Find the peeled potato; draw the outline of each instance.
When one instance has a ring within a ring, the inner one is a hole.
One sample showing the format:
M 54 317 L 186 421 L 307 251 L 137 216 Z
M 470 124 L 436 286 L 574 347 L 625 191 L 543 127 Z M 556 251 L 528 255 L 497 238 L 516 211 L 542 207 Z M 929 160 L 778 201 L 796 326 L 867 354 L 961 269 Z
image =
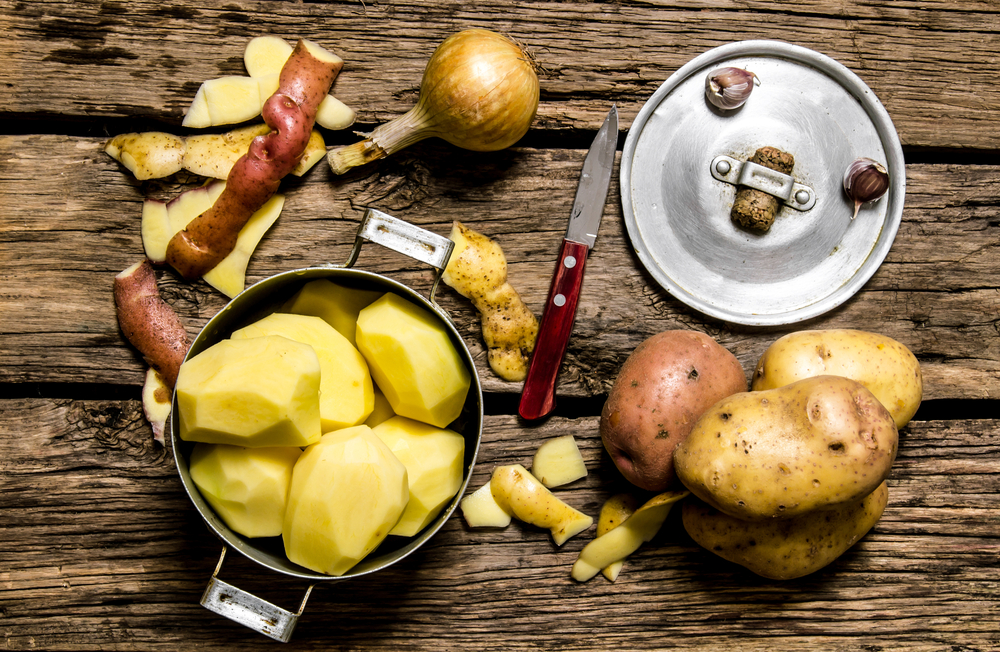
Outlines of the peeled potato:
M 311 346 L 319 359 L 321 369 L 320 392 L 320 406 L 321 426 L 324 433 L 357 425 L 365 421 L 374 408 L 374 393 L 372 380 L 363 357 L 345 338 L 326 322 L 317 317 L 284 313 L 273 313 L 232 333 L 231 339 L 242 339 L 273 335 L 280 335 Z
M 471 375 L 452 341 L 441 318 L 393 293 L 387 293 L 359 312 L 357 323 L 357 346 L 368 363 L 373 378 L 396 414 L 445 428 L 461 414 L 471 383 Z
M 182 440 L 256 447 L 303 446 L 316 442 L 321 435 L 319 403 L 320 363 L 312 347 L 280 336 L 274 335 L 244 340 L 223 340 L 181 364 L 175 387 Z
M 368 426 L 361 425 L 328 433 L 317 443 L 304 451 L 293 471 L 282 534 L 286 554 L 289 560 L 315 571 L 337 576 L 343 575 L 363 559 L 382 542 L 404 511 L 409 498 L 406 468 Z
M 249 448 L 229 445 L 199 443 L 194 446 L 190 458 L 190 476 L 199 491 L 220 518 L 235 532 L 251 538 L 277 536 L 281 534 L 293 466 L 301 454 L 301 449 L 294 447 Z
M 463 436 L 451 430 L 436 427 L 404 417 L 395 416 L 373 428 L 373 433 L 383 441 L 406 468 L 410 495 L 405 511 L 389 533 L 396 536 L 413 536 L 425 528 L 460 490 L 464 476 L 464 460 L 465 442 Z
M 532 461 L 532 474 L 536 477 L 547 487 L 551 488 L 564 485 L 587 476 L 587 469 L 574 437 L 570 434 L 545 441 L 537 450 Z

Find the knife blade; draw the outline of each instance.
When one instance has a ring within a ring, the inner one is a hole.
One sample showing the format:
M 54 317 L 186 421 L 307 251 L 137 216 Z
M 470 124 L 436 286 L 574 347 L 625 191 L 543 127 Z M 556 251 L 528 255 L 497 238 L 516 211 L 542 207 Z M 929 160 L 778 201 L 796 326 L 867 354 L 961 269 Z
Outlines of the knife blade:
M 555 384 L 573 327 L 587 256 L 590 250 L 595 244 L 608 193 L 618 140 L 618 109 L 613 105 L 592 144 L 585 159 L 568 227 L 561 248 L 540 324 L 533 355 L 522 391 L 518 414 L 531 421 L 545 416 L 555 408 Z

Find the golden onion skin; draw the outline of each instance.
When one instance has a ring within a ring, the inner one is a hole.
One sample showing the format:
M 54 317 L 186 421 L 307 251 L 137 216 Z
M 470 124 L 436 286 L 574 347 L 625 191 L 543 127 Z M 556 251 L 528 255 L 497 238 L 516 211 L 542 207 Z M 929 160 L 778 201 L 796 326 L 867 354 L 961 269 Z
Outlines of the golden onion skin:
M 417 104 L 405 114 L 377 128 L 363 140 L 351 145 L 331 150 L 327 161 L 335 174 L 342 174 L 353 168 L 390 155 L 429 137 L 439 137 L 458 147 L 474 151 L 497 151 L 511 146 L 524 136 L 534 119 L 539 102 L 539 83 L 532 57 L 509 38 L 488 30 L 475 28 L 456 33 L 446 39 L 436 49 L 425 68 Z

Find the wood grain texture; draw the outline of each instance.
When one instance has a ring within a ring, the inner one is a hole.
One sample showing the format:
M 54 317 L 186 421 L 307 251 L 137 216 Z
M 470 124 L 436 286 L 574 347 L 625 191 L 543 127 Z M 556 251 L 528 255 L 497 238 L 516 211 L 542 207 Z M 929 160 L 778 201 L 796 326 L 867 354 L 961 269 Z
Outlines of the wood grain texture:
M 559 380 L 559 396 L 591 396 L 606 393 L 625 358 L 642 340 L 663 329 L 689 328 L 707 332 L 736 354 L 749 374 L 766 347 L 780 335 L 801 328 L 843 327 L 876 330 L 905 343 L 917 355 L 925 374 L 925 398 L 1000 398 L 1000 340 L 996 337 L 1000 302 L 994 281 L 1000 274 L 1000 244 L 995 235 L 1000 219 L 1000 167 L 918 164 L 907 166 L 907 199 L 899 232 L 886 261 L 859 294 L 834 311 L 808 322 L 780 328 L 734 327 L 701 315 L 670 296 L 641 266 L 625 231 L 620 200 L 611 194 L 595 248 L 591 251 L 574 329 Z M 143 364 L 118 332 L 111 293 L 113 276 L 143 256 L 138 226 L 143 197 L 169 198 L 200 180 L 184 173 L 164 180 L 139 182 L 102 151 L 103 140 L 54 136 L 0 136 L 0 155 L 6 160 L 0 194 L 21 198 L 0 214 L 0 283 L 2 287 L 0 382 L 78 383 L 83 382 L 142 384 Z M 557 149 L 514 149 L 486 155 L 461 151 L 442 143 L 426 142 L 339 178 L 321 164 L 305 177 L 284 182 L 285 209 L 252 258 L 247 274 L 251 283 L 288 269 L 347 261 L 363 207 L 370 205 L 445 236 L 456 219 L 497 240 L 508 259 L 510 281 L 536 315 L 541 315 L 585 151 Z M 170 270 L 160 272 L 161 292 L 180 314 L 192 337 L 224 304 L 224 297 L 202 282 L 184 283 Z M 478 318 L 470 303 L 445 286 L 438 299 L 455 320 L 477 362 L 486 392 L 519 393 L 521 384 L 501 381 L 488 369 Z M 431 288 L 431 269 L 376 245 L 363 248 L 357 267 L 389 276 L 426 293 Z
M 1000 507 L 994 498 L 1000 489 L 1000 427 L 992 421 L 912 422 L 902 433 L 900 452 L 890 480 L 890 503 L 877 527 L 835 563 L 812 576 L 788 582 L 766 581 L 713 556 L 690 541 L 674 512 L 656 539 L 629 558 L 616 584 L 597 577 L 580 585 L 569 578 L 569 569 L 594 528 L 556 548 L 546 531 L 516 523 L 502 530 L 471 530 L 456 513 L 433 539 L 413 555 L 374 575 L 320 584 L 313 593 L 291 644 L 297 649 L 423 649 L 696 650 L 862 650 L 992 650 L 1000 646 Z M 0 586 L 4 649 L 263 649 L 273 643 L 198 606 L 221 549 L 182 490 L 170 452 L 153 444 L 137 401 L 0 400 Z M 587 478 L 554 491 L 567 502 L 595 517 L 603 500 L 626 486 L 602 449 L 595 418 L 553 418 L 536 428 L 527 428 L 513 416 L 489 416 L 469 489 L 482 485 L 496 464 L 529 463 L 538 444 L 551 437 L 574 434 L 590 472 Z M 274 574 L 230 551 L 219 577 L 290 610 L 298 606 L 306 589 L 302 581 Z
M 905 146 L 994 149 L 992 125 L 1000 118 L 1000 89 L 992 80 L 1000 49 L 1000 17 L 993 2 L 941 0 L 935 2 L 761 1 L 715 0 L 666 3 L 626 2 L 534 3 L 440 1 L 309 3 L 265 2 L 203 2 L 196 3 L 23 1 L 0 1 L 0 30 L 14 36 L 0 46 L 7 70 L 0 91 L 0 114 L 54 115 L 88 121 L 135 116 L 178 126 L 199 85 L 208 78 L 245 73 L 241 59 L 247 39 L 267 32 L 289 39 L 310 38 L 337 52 L 347 62 L 333 92 L 359 112 L 359 123 L 374 125 L 401 114 L 415 102 L 424 65 L 436 45 L 455 30 L 482 26 L 512 35 L 533 50 L 543 70 L 539 116 L 533 132 L 598 128 L 611 101 L 617 102 L 626 128 L 653 91 L 688 60 L 712 48 L 735 41 L 754 39 L 780 40 L 807 47 L 836 59 L 859 75 L 885 104 Z
M 346 261 L 363 208 L 373 206 L 445 236 L 456 219 L 497 240 L 508 259 L 510 283 L 540 316 L 589 141 L 614 101 L 622 116 L 621 141 L 645 101 L 678 68 L 710 48 L 746 39 L 777 39 L 816 50 L 853 70 L 886 106 L 906 150 L 906 200 L 899 232 L 884 263 L 856 296 L 822 317 L 783 328 L 738 327 L 707 318 L 674 299 L 644 270 L 629 241 L 618 194 L 612 191 L 585 276 L 578 315 L 558 384 L 557 416 L 531 424 L 515 417 L 520 384 L 502 382 L 489 371 L 478 318 L 470 303 L 445 286 L 437 293 L 475 358 L 489 406 L 470 490 L 482 485 L 497 464 L 529 462 L 547 438 L 573 433 L 591 473 L 556 494 L 595 517 L 605 498 L 629 488 L 602 448 L 597 414 L 621 364 L 640 341 L 662 330 L 685 327 L 708 333 L 736 355 L 748 374 L 770 341 L 799 328 L 845 327 L 878 331 L 902 341 L 920 358 L 927 398 L 945 406 L 903 428 L 885 515 L 865 538 L 825 570 L 791 582 L 766 581 L 696 546 L 673 513 L 660 535 L 628 560 L 618 581 L 573 582 L 568 573 L 593 529 L 556 548 L 545 531 L 515 522 L 503 530 L 471 530 L 457 514 L 419 551 L 377 574 L 317 586 L 288 648 L 322 650 L 622 650 L 877 652 L 1000 651 L 1000 417 L 987 413 L 1000 397 L 1000 159 L 995 126 L 1000 120 L 1000 89 L 993 80 L 1000 57 L 1000 10 L 995 0 L 707 0 L 587 2 L 482 0 L 300 1 L 0 0 L 0 427 L 0 630 L 6 650 L 273 650 L 275 643 L 198 605 L 222 549 L 182 489 L 171 449 L 155 444 L 138 402 L 144 363 L 118 332 L 111 289 L 114 276 L 143 256 L 138 220 L 144 197 L 167 199 L 204 181 L 188 173 L 140 183 L 101 150 L 106 138 L 125 131 L 158 129 L 186 135 L 179 122 L 201 82 L 244 71 L 242 57 L 247 39 L 264 33 L 313 39 L 346 59 L 333 93 L 358 111 L 357 130 L 367 131 L 412 107 L 429 53 L 449 34 L 471 26 L 508 33 L 531 48 L 541 66 L 541 101 L 536 122 L 518 147 L 488 155 L 465 152 L 433 139 L 337 178 L 323 162 L 302 179 L 285 179 L 286 208 L 249 263 L 250 283 L 289 269 Z M 297 608 L 307 587 L 230 551 L 219 577 L 288 609 Z M 160 288 L 193 337 L 226 301 L 205 282 L 184 283 L 170 270 L 159 270 Z M 432 271 L 391 251 L 367 244 L 357 264 L 427 293 Z M 351 130 L 324 133 L 330 146 L 355 140 Z

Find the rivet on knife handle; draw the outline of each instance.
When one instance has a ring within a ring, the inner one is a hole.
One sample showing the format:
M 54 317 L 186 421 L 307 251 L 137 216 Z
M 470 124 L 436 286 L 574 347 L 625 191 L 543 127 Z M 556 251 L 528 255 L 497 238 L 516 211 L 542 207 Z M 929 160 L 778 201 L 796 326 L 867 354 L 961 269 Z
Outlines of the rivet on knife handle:
M 526 419 L 538 419 L 551 412 L 555 404 L 555 384 L 573 327 L 586 259 L 589 249 L 586 244 L 564 240 L 539 329 L 539 334 L 522 393 L 519 409 L 519 414 Z

